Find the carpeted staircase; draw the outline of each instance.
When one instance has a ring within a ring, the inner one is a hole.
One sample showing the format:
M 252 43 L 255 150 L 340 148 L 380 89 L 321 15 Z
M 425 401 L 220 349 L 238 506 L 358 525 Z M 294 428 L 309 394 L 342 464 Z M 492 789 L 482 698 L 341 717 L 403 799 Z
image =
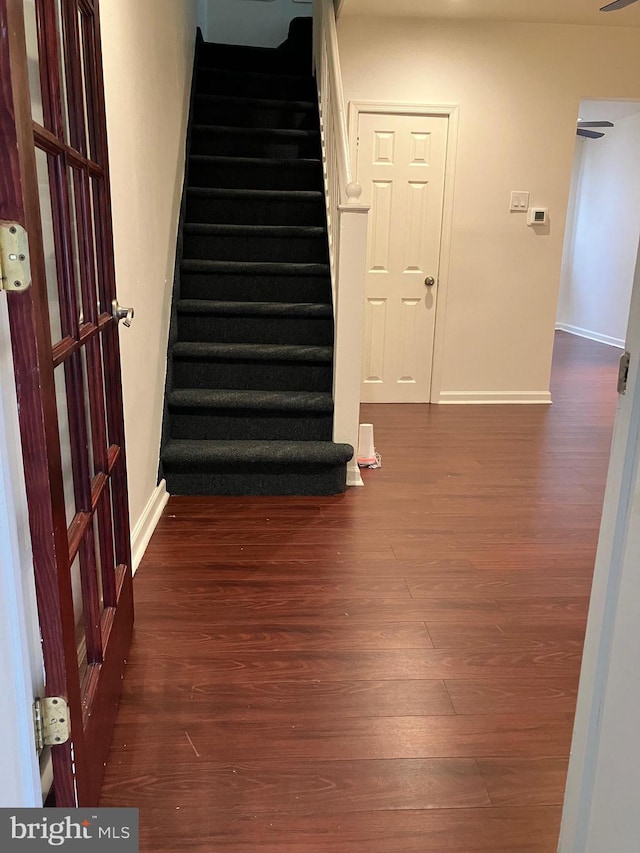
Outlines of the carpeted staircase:
M 188 160 L 172 313 L 160 472 L 171 494 L 234 495 L 323 495 L 343 492 L 352 446 L 332 443 L 333 321 L 317 103 L 311 65 L 310 32 L 306 23 L 291 28 L 289 39 L 279 49 L 270 49 L 198 43 L 188 142 Z

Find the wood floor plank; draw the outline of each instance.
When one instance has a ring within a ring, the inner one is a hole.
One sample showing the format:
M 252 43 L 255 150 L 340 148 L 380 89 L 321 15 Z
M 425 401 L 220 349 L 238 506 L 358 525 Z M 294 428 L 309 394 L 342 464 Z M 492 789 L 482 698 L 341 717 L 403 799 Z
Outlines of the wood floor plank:
M 519 758 L 480 758 L 477 763 L 488 790 L 492 803 L 499 806 L 562 805 L 569 758 L 545 757 Z
M 136 625 L 101 805 L 140 807 L 141 853 L 399 853 L 555 853 L 584 632 L 616 402 L 617 353 L 609 347 L 557 333 L 552 380 L 553 406 L 485 406 L 363 405 L 360 420 L 374 423 L 382 468 L 362 471 L 365 486 L 336 497 L 171 497 L 135 578 Z
M 590 598 L 586 596 L 560 596 L 553 598 L 515 598 L 503 599 L 498 602 L 499 611 L 511 621 L 538 619 L 543 620 L 572 620 L 581 618 L 586 620 Z
M 523 621 L 516 622 L 502 622 L 498 624 L 474 624 L 466 622 L 428 622 L 427 627 L 431 640 L 436 648 L 465 648 L 517 646 L 521 648 L 533 649 L 547 647 L 576 651 L 581 651 L 583 644 L 586 625 L 586 620 L 564 620 L 560 622 Z
M 123 688 L 123 699 L 120 715 L 123 720 L 137 720 L 151 722 L 158 718 L 158 707 L 162 707 L 176 724 L 187 725 L 190 719 L 216 721 L 231 720 L 257 722 L 285 720 L 289 725 L 304 720 L 325 720 L 329 715 L 341 720 L 356 717 L 365 719 L 397 715 L 412 716 L 455 714 L 443 681 L 439 680 L 409 680 L 329 682 L 266 682 L 246 684 L 239 690 L 238 685 L 208 681 L 206 672 L 201 672 L 196 682 L 182 685 L 158 679 L 151 681 L 142 669 L 137 673 L 128 673 Z
M 277 580 L 252 579 L 239 581 L 233 580 L 217 580 L 210 575 L 208 581 L 204 579 L 199 583 L 194 579 L 184 580 L 177 578 L 171 582 L 164 582 L 158 579 L 157 584 L 145 596 L 145 590 L 138 594 L 138 602 L 157 599 L 158 593 L 166 593 L 167 597 L 182 603 L 190 604 L 193 598 L 211 604 L 218 600 L 230 601 L 237 599 L 257 598 L 261 601 L 286 597 L 291 594 L 291 581 L 288 577 Z M 295 585 L 296 595 L 317 599 L 324 596 L 349 597 L 411 598 L 407 584 L 403 577 L 365 578 L 352 579 L 346 578 L 322 581 L 315 579 L 297 577 Z
M 288 624 L 272 625 L 262 622 L 242 626 L 226 625 L 215 627 L 199 627 L 174 621 L 168 626 L 161 621 L 156 627 L 148 620 L 146 628 L 137 628 L 136 641 L 154 649 L 165 643 L 174 647 L 186 641 L 193 647 L 214 647 L 221 652 L 230 653 L 254 651 L 373 650 L 385 650 L 434 648 L 425 624 L 419 622 L 350 624 L 344 620 L 340 622 L 326 620 L 323 625 L 311 626 Z
M 547 712 L 574 711 L 577 695 L 577 684 L 578 680 L 576 676 L 563 677 L 511 678 L 506 679 L 500 676 L 486 679 L 452 679 L 446 681 L 446 686 L 455 710 L 459 714 L 488 714 L 526 712 L 533 707 L 539 712 Z
M 513 649 L 502 650 L 484 649 L 471 651 L 464 649 L 416 649 L 364 651 L 356 650 L 325 652 L 299 651 L 263 651 L 226 653 L 211 644 L 198 647 L 197 655 L 186 662 L 179 646 L 157 648 L 141 646 L 136 641 L 128 668 L 131 674 L 153 667 L 158 677 L 169 672 L 175 683 L 185 684 L 197 680 L 199 671 L 205 670 L 209 682 L 242 684 L 281 680 L 326 681 L 368 680 L 374 672 L 378 680 L 415 679 L 491 679 L 494 674 L 502 678 L 543 677 L 546 671 L 578 677 L 580 665 L 579 653 L 553 650 L 546 653 L 538 648 L 535 652 Z
M 454 579 L 434 578 L 409 578 L 407 582 L 411 596 L 416 599 L 429 598 L 433 596 L 452 597 L 457 594 L 468 595 L 472 593 L 498 600 L 506 599 L 555 598 L 560 597 L 589 596 L 591 587 L 591 578 L 582 576 L 546 575 L 542 577 L 531 577 L 530 573 L 506 573 L 488 572 L 475 582 L 466 576 Z
M 206 806 L 187 801 L 170 813 L 157 803 L 141 808 L 141 850 L 156 853 L 175 853 L 176 849 L 197 853 L 331 853 L 398 853 L 551 853 L 555 853 L 560 823 L 560 807 L 497 808 L 366 811 L 335 815 L 326 814 L 319 820 L 314 816 L 290 816 L 275 812 L 268 815 L 217 815 L 213 822 Z M 171 833 L 166 833 L 167 825 L 171 826 Z
M 342 718 L 337 715 L 323 720 L 291 715 L 287 720 L 260 722 L 251 719 L 211 722 L 205 706 L 199 716 L 194 713 L 178 727 L 174 715 L 154 724 L 154 734 L 162 744 L 166 761 L 171 764 L 190 764 L 196 751 L 202 761 L 227 762 L 257 760 L 277 760 L 283 755 L 292 760 L 327 761 L 386 759 L 469 758 L 481 756 L 514 758 L 567 757 L 572 723 L 572 714 L 530 714 L 416 716 L 408 717 Z M 135 764 L 136 772 L 144 774 L 154 769 L 155 756 L 145 755 L 144 746 L 148 736 L 138 720 L 124 717 L 119 721 L 114 734 L 114 746 L 136 751 Z
M 300 559 L 259 561 L 241 560 L 228 561 L 212 559 L 189 562 L 189 575 L 195 583 L 207 583 L 212 577 L 220 581 L 266 580 L 264 581 L 305 579 L 320 582 L 331 582 L 365 578 L 410 578 L 446 580 L 467 578 L 481 582 L 483 575 L 469 559 L 391 561 L 372 561 L 366 558 L 319 560 Z M 145 566 L 147 570 L 138 580 L 138 590 L 156 590 L 156 583 L 179 582 L 181 577 L 176 575 L 175 561 L 166 559 L 161 555 L 152 557 L 145 555 Z M 582 577 L 585 573 L 583 568 L 563 565 L 562 570 L 563 576 L 572 571 Z
M 167 810 L 181 807 L 196 791 L 206 791 L 210 814 L 269 814 L 308 815 L 320 812 L 324 815 L 347 814 L 354 811 L 400 809 L 467 808 L 491 805 L 475 760 L 469 759 L 434 759 L 345 761 L 298 761 L 294 759 L 237 762 L 229 763 L 201 760 L 192 749 L 189 762 L 166 765 L 162 775 L 137 772 L 136 757 L 130 752 L 122 752 L 120 767 L 123 777 L 135 776 L 122 781 L 112 776 L 104 784 L 101 805 L 107 807 L 126 797 L 143 807 L 160 799 Z
M 209 558 L 214 554 L 218 559 L 235 560 L 270 561 L 274 559 L 294 560 L 300 552 L 300 545 L 282 540 L 272 544 L 216 544 L 215 549 L 206 543 L 187 546 L 177 544 L 157 546 L 152 542 L 149 547 L 149 555 L 151 559 L 159 553 L 176 563 L 183 561 L 196 561 Z M 384 560 L 394 560 L 394 552 L 389 542 L 378 542 L 373 540 L 359 542 L 328 542 L 314 544 L 310 551 L 317 560 L 326 560 L 340 557 L 347 559 L 351 557 Z M 443 539 L 439 549 L 445 553 L 449 545 Z
M 289 620 L 297 624 L 318 625 L 330 620 L 357 622 L 440 621 L 464 621 L 495 624 L 509 619 L 511 614 L 503 612 L 495 600 L 480 597 L 466 598 L 415 600 L 408 597 L 383 598 L 379 597 L 301 596 L 288 592 L 280 596 L 271 598 L 255 595 L 225 599 L 208 600 L 194 595 L 184 602 L 169 596 L 165 602 L 144 603 L 144 615 L 152 620 L 189 620 L 194 624 L 215 624 L 252 622 L 259 617 L 271 622 L 275 620 Z M 551 602 L 547 606 L 543 616 L 553 619 L 563 619 L 563 611 L 554 613 Z

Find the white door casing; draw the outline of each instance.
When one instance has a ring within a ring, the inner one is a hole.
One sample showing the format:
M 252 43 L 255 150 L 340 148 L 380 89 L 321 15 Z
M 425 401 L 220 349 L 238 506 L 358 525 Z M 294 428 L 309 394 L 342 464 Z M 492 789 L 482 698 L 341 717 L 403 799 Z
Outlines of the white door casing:
M 357 114 L 356 145 L 356 178 L 363 188 L 363 201 L 370 205 L 365 313 L 362 398 L 364 402 L 430 402 L 443 214 L 449 119 L 446 114 L 430 115 L 396 111 L 385 112 L 360 109 Z M 426 279 L 435 283 L 426 286 Z

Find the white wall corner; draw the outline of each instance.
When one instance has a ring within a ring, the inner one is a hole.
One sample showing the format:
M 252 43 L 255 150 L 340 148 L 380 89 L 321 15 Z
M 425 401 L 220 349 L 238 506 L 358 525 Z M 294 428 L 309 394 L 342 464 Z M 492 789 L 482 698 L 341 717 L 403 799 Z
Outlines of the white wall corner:
M 132 562 L 132 572 L 135 574 L 143 557 L 151 537 L 160 519 L 162 512 L 170 496 L 166 490 L 166 481 L 162 480 L 153 491 L 142 514 L 133 528 L 131 538 Z

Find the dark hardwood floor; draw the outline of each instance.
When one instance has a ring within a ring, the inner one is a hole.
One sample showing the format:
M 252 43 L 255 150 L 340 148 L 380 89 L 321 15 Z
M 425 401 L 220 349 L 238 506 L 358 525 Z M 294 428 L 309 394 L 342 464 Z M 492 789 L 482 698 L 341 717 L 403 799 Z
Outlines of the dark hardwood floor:
M 372 421 L 384 467 L 363 472 L 367 485 L 336 498 L 171 498 L 135 579 L 137 623 L 102 799 L 103 806 L 139 806 L 142 853 L 183 850 L 216 853 L 552 853 L 556 848 L 584 630 L 616 400 L 617 350 L 558 332 L 552 389 L 554 406 L 363 406 L 362 421 Z

